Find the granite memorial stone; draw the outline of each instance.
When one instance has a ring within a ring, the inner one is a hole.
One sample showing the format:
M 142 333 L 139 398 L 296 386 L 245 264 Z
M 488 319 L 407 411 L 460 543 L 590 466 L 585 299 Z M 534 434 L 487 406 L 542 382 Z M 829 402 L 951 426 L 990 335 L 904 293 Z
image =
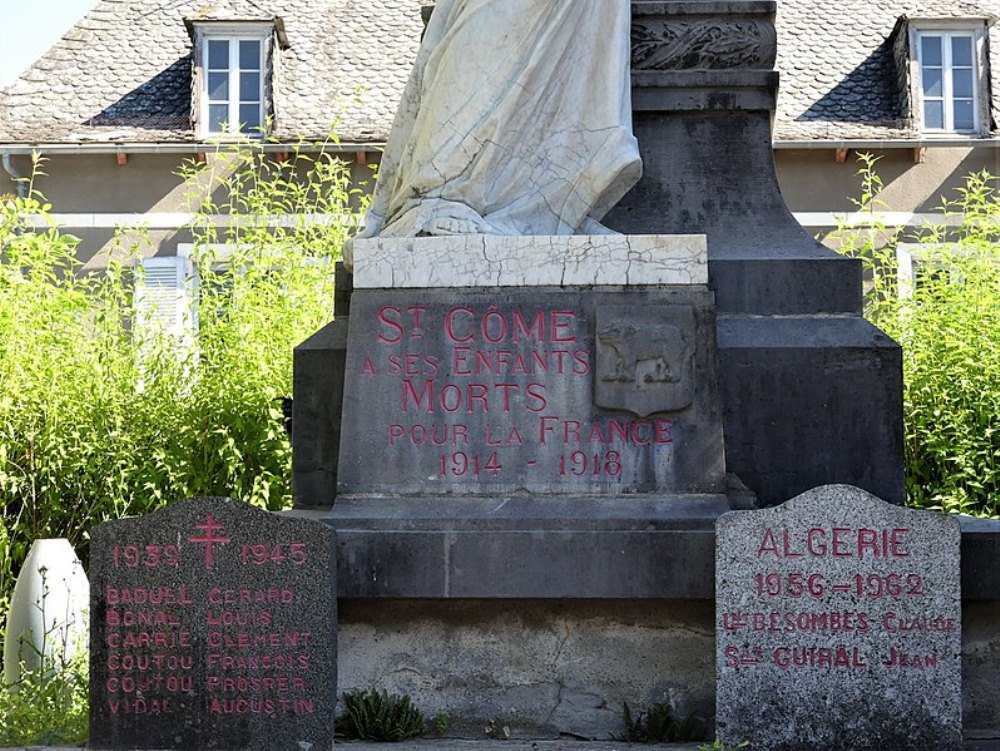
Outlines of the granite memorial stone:
M 717 523 L 716 566 L 717 672 L 717 733 L 727 744 L 747 740 L 760 751 L 824 748 L 845 751 L 915 751 L 959 749 L 962 741 L 960 546 L 959 521 L 933 512 L 900 509 L 852 486 L 832 485 L 811 490 L 774 509 L 726 513 Z
M 336 578 L 335 533 L 322 523 L 273 515 L 236 500 L 200 497 L 174 504 L 145 517 L 111 521 L 93 529 L 91 549 L 91 626 L 90 747 L 97 749 L 210 749 L 217 750 L 330 749 L 333 741 L 333 718 L 336 699 Z

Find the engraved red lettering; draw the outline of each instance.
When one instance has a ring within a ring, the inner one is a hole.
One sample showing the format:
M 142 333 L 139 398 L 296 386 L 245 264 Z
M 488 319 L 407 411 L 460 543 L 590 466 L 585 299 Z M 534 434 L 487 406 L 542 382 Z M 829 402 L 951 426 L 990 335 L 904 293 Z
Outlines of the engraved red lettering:
M 440 403 L 443 410 L 448 413 L 453 413 L 458 411 L 462 408 L 463 399 L 462 390 L 457 386 L 453 384 L 448 384 L 441 389 L 440 394 Z
M 463 376 L 472 375 L 472 371 L 468 361 L 472 351 L 470 347 L 456 347 L 453 349 L 452 362 L 452 374 L 458 376 Z
M 471 333 L 464 336 L 459 336 L 455 330 L 456 319 L 460 313 L 465 315 L 465 317 L 472 316 L 474 311 L 463 306 L 459 306 L 449 310 L 445 317 L 445 332 L 450 341 L 457 343 L 464 343 L 473 341 L 474 337 Z
M 864 559 L 866 549 L 874 558 L 880 557 L 879 536 L 876 530 L 865 528 L 858 529 L 857 541 L 858 555 L 859 559 Z
M 772 529 L 766 529 L 756 555 L 758 557 L 762 557 L 764 553 L 773 553 L 775 556 L 779 556 L 776 538 Z
M 379 311 L 377 315 L 379 321 L 385 328 L 388 333 L 379 332 L 377 336 L 377 342 L 391 344 L 400 342 L 403 337 L 404 329 L 397 319 L 402 315 L 401 311 L 397 308 L 393 306 L 384 306 Z
M 800 552 L 794 551 L 791 546 L 790 534 L 789 530 L 785 529 L 782 534 L 783 542 L 783 553 L 785 557 L 794 558 L 803 557 L 804 553 Z
M 544 315 L 542 311 L 537 311 L 534 318 L 529 326 L 525 321 L 522 315 L 521 311 L 515 310 L 513 316 L 514 327 L 513 338 L 513 342 L 519 342 L 522 338 L 526 341 L 535 340 L 541 343 L 544 341 Z
M 650 445 L 652 442 L 652 438 L 642 436 L 642 429 L 647 427 L 651 428 L 651 423 L 647 420 L 640 420 L 632 423 L 631 432 L 631 438 L 633 443 L 637 445 Z
M 506 414 L 510 412 L 510 394 L 511 390 L 517 391 L 519 388 L 518 384 L 510 383 L 499 383 L 501 384 L 496 384 L 494 388 L 502 393 L 503 400 L 502 402 L 503 410 Z
M 421 314 L 426 311 L 426 307 L 422 306 L 411 306 L 407 308 L 407 312 L 411 315 L 414 329 L 410 335 L 410 339 L 417 339 L 422 338 Z
M 576 342 L 576 336 L 573 330 L 573 326 L 576 316 L 574 312 L 570 311 L 552 311 L 550 315 L 551 331 L 551 342 Z
M 672 444 L 673 440 L 670 434 L 671 429 L 673 424 L 673 420 L 661 419 L 656 421 L 655 428 L 655 442 L 657 445 Z
M 410 380 L 404 378 L 402 392 L 402 410 L 404 413 L 409 411 L 411 401 L 417 411 L 423 410 L 428 413 L 434 413 L 433 397 L 434 391 L 433 392 L 434 380 L 425 380 L 419 396 Z
M 545 393 L 545 385 L 540 383 L 527 383 L 525 394 L 527 398 L 525 404 L 526 409 L 533 412 L 542 412 L 547 408 L 548 402 Z
M 890 537 L 889 548 L 892 557 L 909 557 L 910 555 L 903 546 L 903 536 L 911 530 L 908 528 L 894 528 L 891 533 Z
M 623 443 L 627 443 L 629 437 L 627 424 L 613 419 L 608 421 L 608 430 L 609 428 L 608 439 L 609 443 L 612 443 L 616 438 Z
M 484 384 L 473 383 L 468 385 L 467 392 L 467 411 L 470 415 L 475 412 L 475 405 L 479 403 L 482 413 L 489 413 L 488 400 L 488 387 Z
M 548 434 L 555 432 L 555 428 L 552 424 L 558 421 L 558 417 L 554 416 L 542 416 L 539 421 L 539 443 L 546 446 Z
M 493 344 L 499 343 L 506 340 L 508 332 L 507 322 L 503 315 L 495 309 L 491 309 L 483 318 L 480 327 L 483 338 Z
M 826 532 L 821 528 L 811 528 L 807 533 L 807 549 L 810 554 L 815 557 L 824 556 L 827 551 L 827 547 L 825 543 L 817 540 L 817 538 L 821 538 L 826 536 Z
M 573 443 L 580 443 L 581 439 L 580 436 L 581 422 L 574 420 L 568 420 L 563 422 L 563 441 L 564 445 L 568 445 L 571 443 L 570 438 L 573 437 Z
M 851 532 L 850 528 L 834 527 L 832 531 L 832 553 L 834 557 L 851 557 L 851 552 L 846 541 L 843 536 Z

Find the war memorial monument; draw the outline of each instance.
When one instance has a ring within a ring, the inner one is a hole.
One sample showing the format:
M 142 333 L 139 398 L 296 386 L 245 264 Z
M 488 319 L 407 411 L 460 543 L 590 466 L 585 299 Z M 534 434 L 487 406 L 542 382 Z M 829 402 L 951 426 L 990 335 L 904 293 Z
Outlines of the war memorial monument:
M 901 353 L 898 345 L 863 318 L 861 262 L 824 248 L 796 223 L 778 192 L 769 137 L 778 86 L 773 0 L 439 0 L 432 13 L 385 152 L 370 214 L 339 268 L 335 319 L 295 349 L 293 424 L 295 515 L 336 532 L 336 603 L 329 605 L 330 632 L 315 605 L 331 588 L 313 567 L 334 540 L 307 528 L 293 531 L 310 567 L 297 573 L 255 543 L 286 545 L 253 519 L 231 571 L 253 570 L 253 591 L 318 591 L 303 616 L 333 649 L 333 662 L 302 648 L 320 672 L 300 699 L 325 708 L 331 679 L 339 691 L 375 687 L 409 695 L 429 713 L 447 711 L 456 737 L 481 738 L 485 728 L 507 726 L 516 737 L 606 738 L 621 731 L 621 707 L 667 702 L 680 717 L 692 712 L 729 744 L 751 739 L 754 748 L 949 749 L 961 746 L 963 722 L 997 727 L 989 659 L 962 664 L 963 641 L 989 655 L 999 593 L 986 572 L 997 555 L 996 531 L 904 508 Z M 279 600 L 265 608 L 285 636 L 304 632 Z M 181 509 L 178 524 L 213 526 L 212 505 Z M 229 700 L 291 702 L 248 685 Z M 201 585 L 214 586 L 205 552 L 191 558 Z M 112 566 L 119 532 L 105 531 L 104 567 Z M 249 745 L 269 732 L 259 719 L 244 730 Z

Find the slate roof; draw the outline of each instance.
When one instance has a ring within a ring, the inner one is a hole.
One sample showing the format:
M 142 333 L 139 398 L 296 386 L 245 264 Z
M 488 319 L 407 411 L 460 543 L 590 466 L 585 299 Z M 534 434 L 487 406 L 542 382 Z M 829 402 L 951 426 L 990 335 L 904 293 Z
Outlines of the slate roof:
M 325 138 L 333 124 L 345 143 L 384 142 L 413 59 L 422 28 L 419 9 L 433 0 L 101 0 L 94 9 L 16 81 L 0 93 L 0 143 L 81 143 L 188 142 L 197 140 L 191 128 L 191 39 L 184 19 L 281 19 L 288 46 L 276 51 L 273 135 L 282 140 Z M 775 134 L 779 141 L 907 138 L 919 136 L 906 116 L 893 58 L 891 36 L 900 16 L 931 17 L 1000 16 L 1000 0 L 779 0 L 777 23 L 779 45 L 778 68 L 782 74 Z M 991 30 L 994 101 L 1000 101 L 1000 32 Z
M 907 118 L 892 48 L 893 32 L 900 17 L 928 19 L 1000 17 L 1000 0 L 777 0 L 778 66 L 781 76 L 775 132 L 776 140 L 827 140 L 916 138 L 921 134 Z M 990 37 L 993 101 L 1000 102 L 1000 30 L 992 27 Z
M 0 143 L 172 142 L 196 140 L 191 127 L 191 39 L 184 19 L 281 19 L 289 46 L 276 52 L 273 133 L 278 139 L 324 138 L 339 117 L 337 130 L 345 141 L 384 142 L 415 54 L 423 26 L 420 16 L 421 0 L 231 0 L 216 3 L 203 0 L 103 0 L 10 86 L 0 93 Z

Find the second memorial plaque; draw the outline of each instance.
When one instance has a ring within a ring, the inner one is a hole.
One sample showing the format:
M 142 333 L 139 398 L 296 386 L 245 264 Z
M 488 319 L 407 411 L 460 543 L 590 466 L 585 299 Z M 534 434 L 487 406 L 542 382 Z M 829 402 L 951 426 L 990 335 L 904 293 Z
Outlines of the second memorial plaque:
M 336 681 L 336 577 L 334 531 L 320 522 L 276 516 L 235 500 L 201 498 L 176 503 L 147 516 L 104 523 L 93 530 L 91 549 L 91 626 L 90 747 L 97 749 L 199 749 L 261 751 L 283 748 L 326 749 L 332 747 Z

